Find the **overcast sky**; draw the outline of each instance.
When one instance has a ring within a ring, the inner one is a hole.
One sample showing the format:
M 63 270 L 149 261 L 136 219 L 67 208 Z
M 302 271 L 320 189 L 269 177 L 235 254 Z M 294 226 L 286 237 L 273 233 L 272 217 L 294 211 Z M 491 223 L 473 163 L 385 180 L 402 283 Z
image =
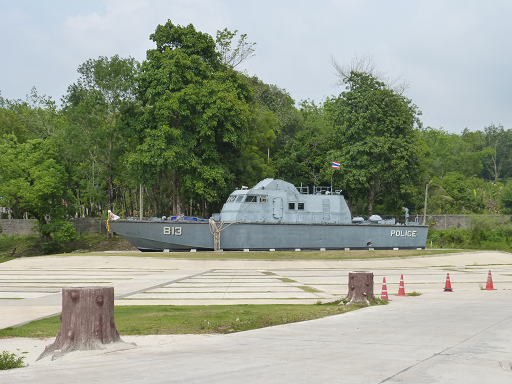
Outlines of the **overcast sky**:
M 410 85 L 405 93 L 423 112 L 422 121 L 424 125 L 459 133 L 466 127 L 473 132 L 491 124 L 512 128 L 512 52 L 510 48 L 512 1 L 434 0 L 331 0 L 275 0 L 271 1 L 219 0 L 0 0 L 0 93 L 6 99 L 25 99 L 32 87 L 60 102 L 69 85 L 76 81 L 78 66 L 89 59 L 118 54 L 122 57 L 132 56 L 139 61 L 145 60 L 146 51 L 155 45 L 148 38 L 156 27 L 170 19 L 174 24 L 184 25 L 193 24 L 197 30 L 215 35 L 216 31 L 226 28 L 248 34 L 249 41 L 256 42 L 256 56 L 236 67 L 258 77 L 265 82 L 286 89 L 296 101 L 311 99 L 319 103 L 329 96 L 340 94 L 344 90 L 335 86 L 337 79 L 330 61 L 331 54 L 341 65 L 349 65 L 355 56 L 372 55 L 379 70 L 392 78 L 400 77 Z

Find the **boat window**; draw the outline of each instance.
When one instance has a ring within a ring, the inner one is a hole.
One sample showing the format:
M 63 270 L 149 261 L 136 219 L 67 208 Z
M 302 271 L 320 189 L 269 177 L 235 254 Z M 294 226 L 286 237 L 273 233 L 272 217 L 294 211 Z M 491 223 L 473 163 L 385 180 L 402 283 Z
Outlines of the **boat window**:
M 288 204 L 290 210 L 295 210 L 295 203 L 293 202 L 289 203 Z
M 232 195 L 227 199 L 227 203 L 230 203 L 235 201 L 236 197 L 237 196 Z
M 260 203 L 267 203 L 267 197 L 265 196 L 260 196 Z
M 257 201 L 257 196 L 253 195 L 247 195 L 245 201 L 247 203 L 256 203 Z
M 298 204 L 297 202 L 297 209 L 300 210 L 304 210 L 304 204 L 303 202 L 299 202 Z
M 237 195 L 236 202 L 237 203 L 241 203 L 243 200 L 245 196 L 243 195 L 239 195 L 238 197 Z

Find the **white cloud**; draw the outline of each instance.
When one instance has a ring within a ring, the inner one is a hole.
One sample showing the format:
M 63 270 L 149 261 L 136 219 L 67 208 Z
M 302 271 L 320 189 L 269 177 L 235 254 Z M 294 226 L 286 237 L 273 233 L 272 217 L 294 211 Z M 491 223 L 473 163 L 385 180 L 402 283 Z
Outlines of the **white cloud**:
M 400 76 L 411 84 L 407 93 L 424 113 L 423 120 L 426 125 L 459 131 L 466 127 L 479 130 L 492 122 L 512 128 L 512 122 L 509 69 L 512 63 L 512 53 L 507 49 L 510 36 L 508 16 L 512 13 L 512 2 L 495 0 L 492 6 L 475 0 L 453 0 L 449 2 L 439 0 L 349 1 L 261 0 L 257 2 L 234 0 L 92 0 L 80 3 L 58 0 L 49 0 L 43 3 L 19 1 L 14 5 L 0 4 L 0 32 L 7 37 L 0 40 L 1 70 L 0 87 L 3 97 L 14 98 L 23 97 L 35 84 L 40 93 L 52 94 L 57 100 L 77 77 L 76 68 L 88 59 L 117 54 L 123 57 L 131 56 L 140 61 L 145 59 L 145 52 L 154 45 L 148 38 L 158 24 L 164 24 L 169 18 L 174 24 L 187 25 L 191 23 L 200 31 L 215 35 L 217 30 L 225 28 L 247 33 L 250 41 L 256 42 L 256 57 L 243 64 L 249 73 L 288 90 L 296 100 L 311 98 L 319 101 L 332 94 L 338 94 L 343 90 L 332 86 L 337 81 L 328 59 L 331 53 L 341 64 L 349 63 L 355 55 L 374 55 L 379 69 L 393 78 Z

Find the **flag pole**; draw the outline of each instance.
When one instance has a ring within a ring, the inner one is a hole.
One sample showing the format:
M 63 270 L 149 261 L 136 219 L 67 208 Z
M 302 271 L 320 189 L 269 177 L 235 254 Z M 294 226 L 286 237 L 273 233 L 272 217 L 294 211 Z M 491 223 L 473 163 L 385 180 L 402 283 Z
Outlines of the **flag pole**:
M 331 164 L 331 195 L 333 192 L 333 172 L 332 161 Z

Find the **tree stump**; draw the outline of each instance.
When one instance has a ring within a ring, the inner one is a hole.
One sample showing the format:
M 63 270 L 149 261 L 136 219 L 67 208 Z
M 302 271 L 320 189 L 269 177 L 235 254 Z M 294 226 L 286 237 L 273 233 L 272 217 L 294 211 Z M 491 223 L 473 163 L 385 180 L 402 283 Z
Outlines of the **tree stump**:
M 71 351 L 97 350 L 106 348 L 106 344 L 117 343 L 123 343 L 116 328 L 114 318 L 114 287 L 88 287 L 62 288 L 62 301 L 61 324 L 60 329 L 53 344 L 48 345 L 37 360 L 52 354 L 52 360 L 58 358 Z
M 369 300 L 374 300 L 373 286 L 374 288 L 373 279 L 373 272 L 357 271 L 353 272 L 349 272 L 348 289 L 348 294 L 347 299 L 350 302 L 346 305 L 358 304 L 362 304 L 369 305 Z

